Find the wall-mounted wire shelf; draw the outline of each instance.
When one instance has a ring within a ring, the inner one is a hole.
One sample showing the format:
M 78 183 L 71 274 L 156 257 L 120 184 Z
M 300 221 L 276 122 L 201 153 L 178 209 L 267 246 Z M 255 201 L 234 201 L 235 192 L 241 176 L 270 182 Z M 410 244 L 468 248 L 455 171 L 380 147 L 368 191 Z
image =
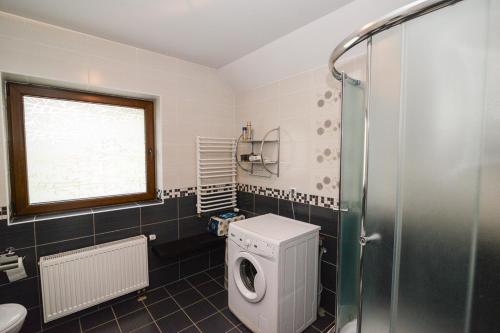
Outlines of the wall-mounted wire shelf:
M 198 214 L 236 207 L 237 181 L 236 182 L 237 170 L 237 162 L 235 157 L 236 151 L 236 140 L 233 138 L 225 138 L 203 137 L 196 137 L 197 149 L 197 212 Z
M 279 177 L 280 140 L 280 127 L 276 127 L 266 132 L 262 139 L 243 140 L 243 133 L 236 141 L 236 149 L 234 157 L 238 166 L 250 175 L 261 177 L 272 177 L 273 175 Z M 241 160 L 242 149 L 247 149 L 246 154 L 261 158 L 257 160 Z M 274 145 L 274 152 L 264 152 L 264 147 L 269 146 L 270 145 Z M 267 139 L 272 133 L 276 133 L 276 139 Z

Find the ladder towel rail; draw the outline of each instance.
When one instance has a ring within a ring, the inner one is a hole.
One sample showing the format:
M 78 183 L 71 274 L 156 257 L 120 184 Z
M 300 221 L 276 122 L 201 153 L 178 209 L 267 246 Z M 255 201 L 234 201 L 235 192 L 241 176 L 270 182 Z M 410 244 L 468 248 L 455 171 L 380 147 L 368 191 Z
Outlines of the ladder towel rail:
M 198 136 L 196 139 L 197 147 L 197 214 L 201 213 L 236 207 L 236 188 L 237 165 L 234 157 L 236 152 L 236 140 L 233 138 L 225 138 L 203 137 Z

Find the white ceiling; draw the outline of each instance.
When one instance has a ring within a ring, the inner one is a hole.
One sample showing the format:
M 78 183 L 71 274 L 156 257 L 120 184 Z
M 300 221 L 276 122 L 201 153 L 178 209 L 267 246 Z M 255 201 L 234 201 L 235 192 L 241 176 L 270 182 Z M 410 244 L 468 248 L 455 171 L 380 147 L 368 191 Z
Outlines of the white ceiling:
M 353 0 L 81 0 L 0 0 L 0 10 L 55 25 L 173 56 L 217 68 L 229 63 L 290 32 L 352 1 Z

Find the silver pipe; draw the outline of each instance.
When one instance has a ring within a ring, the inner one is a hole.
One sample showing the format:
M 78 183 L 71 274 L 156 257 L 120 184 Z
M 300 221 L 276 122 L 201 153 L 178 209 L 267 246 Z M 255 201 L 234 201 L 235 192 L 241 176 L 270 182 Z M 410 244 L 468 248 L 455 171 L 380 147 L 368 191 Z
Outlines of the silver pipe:
M 329 64 L 330 70 L 335 78 L 340 81 L 342 80 L 342 74 L 335 66 L 336 63 L 341 56 L 356 45 L 362 42 L 368 38 L 380 32 L 415 18 L 456 3 L 463 0 L 419 0 L 395 10 L 379 19 L 365 25 L 358 30 L 347 37 L 334 49 L 330 57 Z

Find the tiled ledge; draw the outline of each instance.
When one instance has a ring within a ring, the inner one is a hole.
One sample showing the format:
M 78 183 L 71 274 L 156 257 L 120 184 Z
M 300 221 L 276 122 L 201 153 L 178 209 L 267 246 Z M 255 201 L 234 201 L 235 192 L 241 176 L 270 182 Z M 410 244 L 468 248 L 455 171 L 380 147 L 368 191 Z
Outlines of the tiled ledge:
M 160 205 L 164 203 L 164 199 L 154 200 L 141 202 L 137 202 L 126 204 L 99 207 L 79 210 L 60 212 L 44 214 L 24 216 L 20 217 L 15 217 L 10 220 L 8 224 L 14 224 L 29 223 L 41 221 L 49 220 L 72 217 L 77 216 L 94 214 L 127 209 L 144 207 L 156 205 Z

